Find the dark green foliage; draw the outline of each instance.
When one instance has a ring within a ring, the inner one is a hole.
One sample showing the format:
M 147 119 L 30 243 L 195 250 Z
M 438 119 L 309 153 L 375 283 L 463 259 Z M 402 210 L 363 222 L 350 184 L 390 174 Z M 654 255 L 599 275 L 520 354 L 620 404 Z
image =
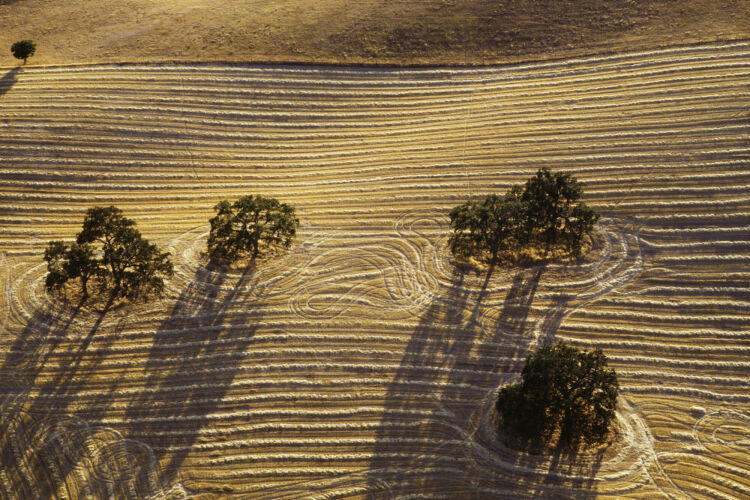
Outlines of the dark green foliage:
M 580 252 L 582 236 L 591 230 L 598 219 L 598 214 L 584 204 L 579 202 L 582 192 L 580 185 L 570 174 L 556 172 L 552 173 L 547 168 L 542 168 L 537 171 L 536 175 L 526 182 L 521 198 L 526 210 L 526 231 L 529 238 L 540 243 L 548 249 L 561 243 L 566 250 L 576 255 Z
M 44 259 L 47 263 L 48 273 L 45 283 L 48 290 L 58 290 L 70 279 L 80 278 L 84 300 L 89 297 L 88 286 L 89 280 L 93 277 L 102 276 L 103 270 L 94 255 L 94 250 L 90 245 L 74 243 L 69 246 L 60 241 L 51 241 L 45 251 Z
M 14 57 L 18 59 L 23 59 L 25 65 L 28 58 L 32 56 L 35 52 L 36 47 L 34 42 L 30 40 L 21 40 L 13 43 L 11 47 L 11 51 Z
M 222 261 L 234 261 L 248 253 L 254 258 L 258 256 L 262 245 L 278 244 L 288 248 L 293 241 L 299 222 L 295 215 L 295 209 L 290 205 L 282 203 L 275 199 L 261 196 L 247 195 L 230 204 L 226 199 L 215 206 L 217 215 L 210 220 L 211 228 L 208 240 L 208 250 L 211 258 Z
M 524 241 L 523 222 L 523 207 L 520 188 L 516 187 L 501 197 L 496 195 L 489 195 L 482 200 L 465 203 L 454 208 L 450 213 L 451 222 L 454 232 L 448 242 L 454 255 L 465 257 L 489 253 L 492 260 L 496 260 L 500 252 L 516 248 Z
M 135 222 L 123 216 L 122 211 L 114 206 L 108 207 L 95 207 L 88 210 L 84 219 L 82 231 L 77 235 L 77 242 L 84 243 L 100 242 L 102 250 L 102 264 L 109 268 L 109 276 L 113 283 L 116 290 L 122 290 L 123 281 L 133 259 L 136 242 L 142 239 L 139 232 L 135 228 Z
M 521 373 L 522 382 L 505 386 L 500 392 L 496 404 L 503 426 L 517 436 L 529 442 L 546 443 L 556 437 L 558 446 L 574 450 L 581 444 L 591 444 L 604 442 L 615 414 L 616 401 L 619 385 L 614 370 L 608 369 L 606 358 L 600 349 L 589 352 L 584 352 L 562 343 L 545 345 L 528 357 Z
M 135 222 L 124 217 L 120 208 L 111 207 L 95 207 L 88 210 L 84 219 L 82 231 L 77 235 L 77 241 L 69 247 L 61 242 L 50 242 L 45 254 L 49 272 L 46 280 L 47 288 L 51 290 L 59 288 L 70 279 L 80 278 L 83 289 L 83 298 L 88 297 L 87 284 L 90 278 L 97 277 L 103 289 L 111 289 L 113 296 L 132 298 L 151 293 L 162 293 L 164 286 L 164 278 L 172 275 L 173 269 L 168 252 L 160 252 L 157 246 L 149 243 L 135 227 Z
M 580 256 L 583 237 L 591 231 L 599 215 L 579 200 L 581 196 L 580 184 L 568 174 L 554 173 L 543 167 L 523 186 L 515 186 L 503 196 L 489 195 L 482 200 L 467 202 L 454 208 L 450 213 L 452 232 L 449 243 L 454 255 L 463 257 L 488 255 L 494 263 L 503 252 L 515 251 L 532 246 L 540 246 L 547 252 L 559 246 L 574 256 Z
M 108 207 L 95 207 L 87 211 L 82 230 L 77 237 L 78 244 L 97 242 L 101 244 L 102 254 L 101 263 L 108 268 L 108 279 L 112 282 L 114 295 L 123 297 L 134 298 L 140 294 L 161 293 L 164 287 L 164 278 L 172 275 L 173 269 L 168 252 L 160 252 L 157 246 L 148 242 L 135 227 L 135 222 L 123 216 L 121 209 L 112 206 Z

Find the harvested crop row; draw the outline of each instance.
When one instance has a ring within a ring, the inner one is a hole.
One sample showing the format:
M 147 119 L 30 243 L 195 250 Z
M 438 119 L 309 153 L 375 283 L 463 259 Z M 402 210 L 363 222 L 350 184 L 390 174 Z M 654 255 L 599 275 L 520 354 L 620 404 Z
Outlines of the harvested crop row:
M 564 61 L 469 69 L 377 69 L 219 65 L 91 66 L 25 69 L 0 86 L 0 373 L 3 377 L 1 496 L 185 497 L 187 491 L 266 498 L 457 497 L 581 496 L 590 490 L 615 498 L 655 496 L 745 498 L 750 488 L 748 365 L 750 310 L 750 145 L 750 42 L 733 42 Z M 516 380 L 528 350 L 555 337 L 580 347 L 602 347 L 620 376 L 622 392 L 614 441 L 593 453 L 557 461 L 516 452 L 498 439 L 492 406 L 497 385 Z M 447 246 L 449 209 L 470 198 L 510 188 L 541 166 L 572 172 L 582 182 L 587 202 L 603 214 L 583 262 L 467 271 L 453 266 Z M 48 239 L 72 239 L 87 207 L 114 204 L 137 221 L 143 235 L 170 250 L 176 270 L 163 299 L 119 306 L 102 315 L 94 305 L 77 310 L 46 295 L 42 254 Z M 250 193 L 274 196 L 296 206 L 302 223 L 292 249 L 246 272 L 208 267 L 204 248 L 215 203 Z

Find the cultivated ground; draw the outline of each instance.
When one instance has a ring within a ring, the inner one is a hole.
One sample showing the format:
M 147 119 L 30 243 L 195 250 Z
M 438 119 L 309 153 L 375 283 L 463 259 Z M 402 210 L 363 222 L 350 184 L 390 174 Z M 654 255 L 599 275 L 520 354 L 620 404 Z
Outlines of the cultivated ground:
M 315 0 L 249 0 L 225 2 L 197 0 L 0 0 L 0 66 L 14 63 L 8 48 L 15 40 L 30 38 L 38 42 L 38 52 L 29 62 L 35 64 L 62 64 L 110 61 L 270 61 L 327 63 L 428 64 L 471 64 L 546 59 L 720 40 L 750 38 L 750 0 Z
M 0 493 L 4 498 L 156 497 L 214 496 L 233 493 L 260 498 L 517 498 L 521 497 L 746 498 L 750 491 L 750 270 L 750 43 L 741 41 L 484 69 L 365 69 L 207 65 L 115 65 L 5 70 L 0 88 L 0 370 L 2 394 Z M 536 345 L 551 338 L 605 350 L 622 383 L 617 434 L 608 445 L 576 459 L 514 453 L 494 432 L 492 403 L 497 386 L 516 379 L 523 359 Z M 448 209 L 470 198 L 504 190 L 542 167 L 571 172 L 585 184 L 586 201 L 602 213 L 592 252 L 578 265 L 472 271 L 454 268 L 446 248 Z M 144 235 L 171 250 L 177 272 L 164 299 L 107 310 L 58 304 L 44 293 L 43 247 L 50 238 L 69 238 L 78 230 L 86 208 L 114 203 L 137 221 Z M 269 194 L 296 205 L 303 225 L 291 252 L 253 268 L 229 271 L 210 267 L 202 255 L 214 203 L 249 193 Z

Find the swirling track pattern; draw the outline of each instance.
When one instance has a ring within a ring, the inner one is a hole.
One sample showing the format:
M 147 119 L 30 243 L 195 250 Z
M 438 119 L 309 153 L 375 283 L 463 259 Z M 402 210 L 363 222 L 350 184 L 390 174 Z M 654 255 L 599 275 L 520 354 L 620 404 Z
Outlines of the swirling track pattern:
M 3 498 L 178 498 L 193 495 L 251 498 L 456 498 L 587 497 L 747 498 L 750 494 L 749 404 L 750 258 L 750 43 L 740 41 L 562 61 L 471 69 L 381 69 L 179 65 L 24 68 L 0 97 L 0 371 L 3 401 L 0 494 Z M 617 433 L 609 444 L 579 457 L 539 457 L 514 451 L 496 429 L 492 403 L 499 385 L 516 380 L 523 359 L 537 344 L 555 339 L 605 350 L 622 383 Z M 586 201 L 603 213 L 587 256 L 578 263 L 469 270 L 453 266 L 447 248 L 448 212 L 455 204 L 520 183 L 540 166 L 573 172 L 584 184 Z M 49 239 L 73 237 L 88 206 L 114 203 L 138 221 L 142 233 L 170 250 L 176 267 L 164 298 L 143 303 L 81 306 L 55 301 L 44 292 L 43 248 Z M 303 224 L 292 249 L 243 268 L 228 269 L 207 263 L 204 252 L 213 205 L 249 192 L 275 196 L 295 205 Z
M 80 418 L 69 416 L 35 416 L 27 412 L 24 405 L 6 401 L 2 408 L 4 457 L 0 488 L 5 498 L 42 498 L 51 495 L 58 498 L 72 499 L 85 497 L 102 498 L 162 498 L 171 499 L 188 498 L 187 494 L 180 484 L 167 485 L 152 450 L 145 444 L 124 438 L 114 430 L 90 426 Z

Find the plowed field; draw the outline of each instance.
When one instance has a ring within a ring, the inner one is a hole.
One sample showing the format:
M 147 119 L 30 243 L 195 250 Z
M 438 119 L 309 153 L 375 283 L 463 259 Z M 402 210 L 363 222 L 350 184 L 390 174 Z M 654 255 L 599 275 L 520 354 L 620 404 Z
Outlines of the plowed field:
M 0 492 L 4 498 L 172 498 L 234 494 L 251 498 L 517 498 L 522 497 L 747 498 L 750 493 L 750 42 L 733 42 L 552 62 L 469 69 L 375 69 L 230 65 L 110 65 L 5 70 L 0 85 L 0 384 L 2 394 Z M 517 379 L 525 355 L 541 342 L 553 339 L 604 350 L 622 383 L 617 434 L 608 445 L 578 457 L 541 457 L 514 452 L 496 434 L 492 404 L 497 386 Z M 542 166 L 570 172 L 584 183 L 585 201 L 602 213 L 589 254 L 577 264 L 468 270 L 454 267 L 446 247 L 449 209 L 460 202 L 518 184 Z M 163 299 L 103 309 L 62 304 L 45 294 L 43 250 L 49 239 L 74 237 L 88 207 L 113 204 L 137 221 L 143 235 L 172 251 L 176 272 Z M 296 205 L 302 225 L 292 250 L 246 269 L 224 270 L 209 265 L 203 255 L 214 203 L 252 192 L 273 196 Z

